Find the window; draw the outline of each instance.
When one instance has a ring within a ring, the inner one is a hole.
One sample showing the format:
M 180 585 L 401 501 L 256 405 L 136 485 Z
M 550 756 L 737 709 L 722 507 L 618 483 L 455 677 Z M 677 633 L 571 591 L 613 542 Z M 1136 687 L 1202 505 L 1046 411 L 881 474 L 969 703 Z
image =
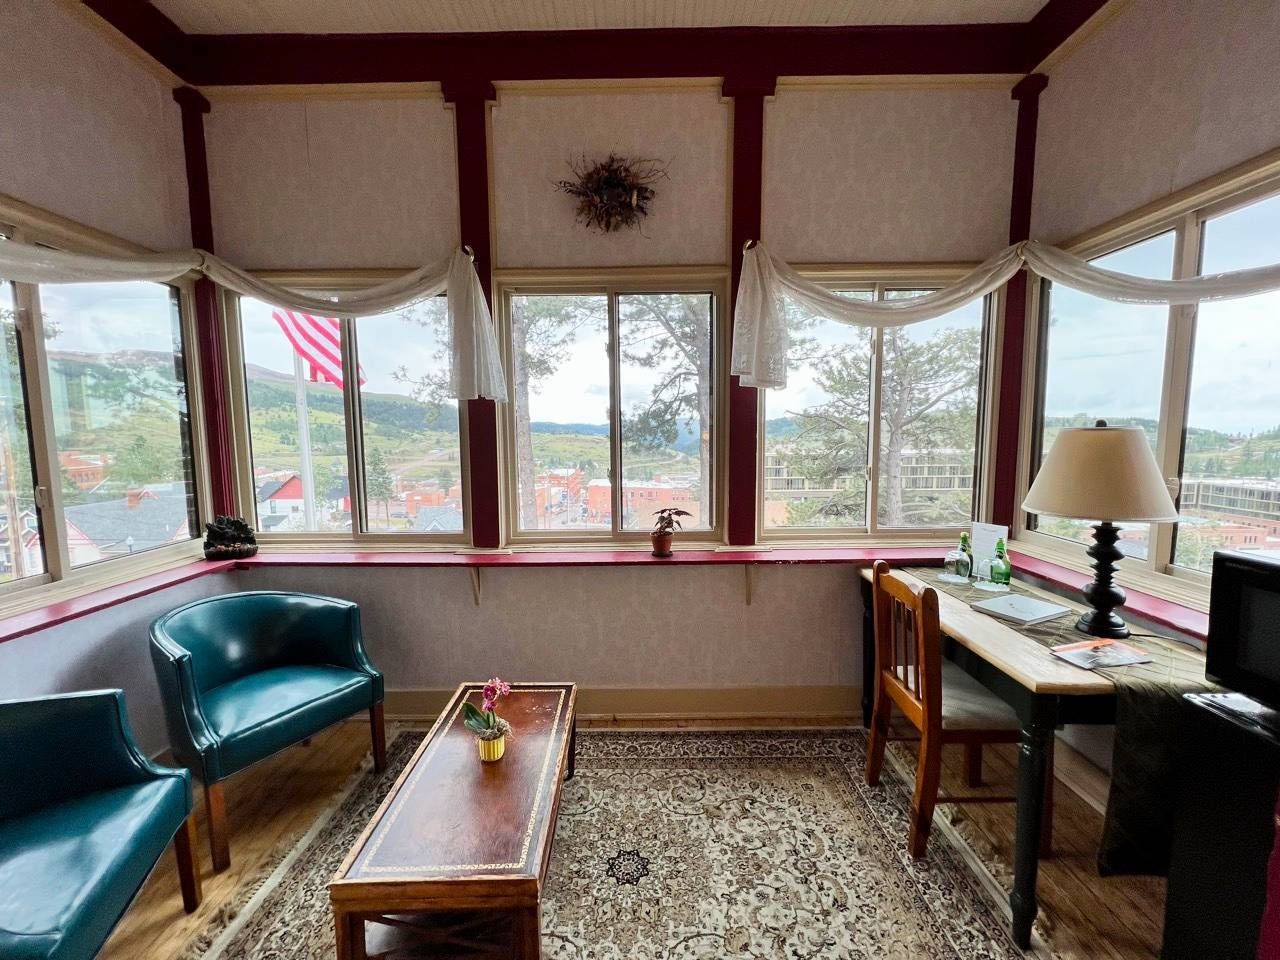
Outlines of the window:
M 648 531 L 654 511 L 670 505 L 690 512 L 684 530 L 711 530 L 714 526 L 714 294 L 704 290 L 604 290 L 567 292 L 514 289 L 507 295 L 513 386 L 508 413 L 514 466 L 514 515 L 517 534 L 601 535 Z
M 46 285 L 40 288 L 47 369 L 63 509 L 63 531 L 72 567 L 151 549 L 199 536 L 185 367 L 177 289 L 148 281 Z
M 464 530 L 462 455 L 458 401 L 448 396 L 449 374 L 447 300 L 442 296 L 387 314 L 361 318 L 351 326 L 356 343 L 360 374 L 359 402 L 366 530 L 377 533 L 421 534 L 458 533 Z
M 244 297 L 240 302 L 241 330 L 249 424 L 253 482 L 258 530 L 271 533 L 336 532 L 351 529 L 351 497 L 348 473 L 346 416 L 340 322 L 281 309 Z
M 875 331 L 807 315 L 789 307 L 792 347 L 787 389 L 764 391 L 762 523 L 766 533 L 946 528 L 964 525 L 971 519 L 979 420 L 979 383 L 983 362 L 986 303 L 976 302 L 926 323 Z M 846 296 L 869 300 L 916 296 L 929 290 L 878 285 L 871 288 L 840 291 Z
M 19 332 L 17 327 L 13 287 L 0 280 L 0 335 L 3 339 L 4 354 L 0 361 L 0 485 L 3 546 L 0 550 L 0 582 L 19 580 L 45 573 L 45 565 L 41 541 L 27 410 L 29 406 L 23 378 Z
M 878 520 L 881 527 L 937 528 L 963 526 L 972 519 L 976 451 L 979 425 L 979 384 L 983 361 L 984 302 L 975 301 L 944 316 L 914 325 L 885 329 L 882 333 Z M 927 291 L 889 291 L 886 297 L 914 296 Z
M 1038 467 L 1061 427 L 1093 425 L 1099 418 L 1114 426 L 1141 426 L 1155 451 L 1160 422 L 1168 319 L 1167 307 L 1120 304 L 1093 297 L 1065 287 L 1055 287 L 1045 282 L 1042 295 L 1041 368 L 1041 402 Z M 1146 277 L 1168 279 L 1173 275 L 1176 235 L 1170 230 L 1090 262 L 1100 267 Z M 1091 520 L 1040 517 L 1032 519 L 1036 531 L 1080 543 L 1091 542 Z M 1147 558 L 1150 538 L 1150 524 L 1122 524 L 1120 547 L 1128 556 Z
M 38 284 L 0 280 L 0 556 L 0 591 L 24 596 L 5 608 L 30 604 L 29 588 L 70 579 L 91 585 L 175 558 L 195 556 L 201 534 L 199 494 L 203 456 L 193 440 L 193 402 L 188 383 L 190 364 L 182 284 L 151 282 Z M 24 227 L 17 238 L 28 243 L 44 242 L 38 227 Z M 61 224 L 59 236 L 76 235 L 76 227 Z M 11 234 L 0 232 L 0 243 L 8 242 Z
M 1146 571 L 1204 583 L 1216 549 L 1280 552 L 1280 293 L 1192 306 L 1130 306 L 1103 301 L 1045 283 L 1042 290 L 1039 354 L 1040 414 L 1032 453 L 1036 464 L 1061 426 L 1090 424 L 1099 417 L 1113 424 L 1142 426 L 1175 496 L 1180 516 L 1178 523 L 1124 524 L 1120 545 L 1130 559 L 1123 572 Z M 1178 216 L 1142 240 L 1091 261 L 1119 271 L 1166 279 L 1238 270 L 1280 262 L 1280 194 L 1272 187 L 1227 197 Z M 1026 517 L 1027 530 L 1083 544 L 1091 540 L 1088 521 Z
M 1187 415 L 1182 433 L 1181 520 L 1175 530 L 1174 564 L 1207 573 L 1215 549 L 1280 550 L 1280 293 L 1273 292 L 1239 300 L 1200 304 L 1197 313 Z M 1201 273 L 1209 274 L 1280 263 L 1280 196 L 1275 196 L 1204 221 Z
M 390 313 L 344 321 L 278 308 L 247 298 L 240 299 L 240 351 L 243 358 L 253 488 L 258 530 L 268 534 L 385 535 L 458 540 L 465 529 L 459 403 L 448 396 L 449 374 L 447 301 L 439 296 Z
M 787 303 L 788 321 L 792 334 L 786 389 L 761 391 L 764 412 L 763 447 L 763 524 L 765 528 L 865 528 L 868 479 L 868 438 L 872 398 L 873 344 L 872 331 L 808 314 Z M 851 298 L 872 300 L 876 291 L 840 291 Z

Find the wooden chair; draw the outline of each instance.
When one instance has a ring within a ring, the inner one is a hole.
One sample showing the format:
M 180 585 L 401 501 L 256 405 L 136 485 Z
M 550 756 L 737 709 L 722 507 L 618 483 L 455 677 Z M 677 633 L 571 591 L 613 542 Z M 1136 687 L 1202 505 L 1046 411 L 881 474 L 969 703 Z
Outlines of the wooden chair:
M 924 857 L 936 803 L 1015 802 L 1014 796 L 940 796 L 941 750 L 945 744 L 963 744 L 967 785 L 981 786 L 982 746 L 988 743 L 1017 743 L 1020 739 L 1019 721 L 1014 710 L 959 667 L 941 656 L 937 592 L 910 575 L 892 572 L 883 560 L 874 565 L 873 591 L 876 656 L 875 696 L 865 776 L 868 784 L 875 787 L 879 782 L 887 740 L 904 738 L 890 736 L 890 722 L 894 705 L 919 732 L 919 750 L 909 838 L 909 855 L 917 859 Z M 1046 782 L 1045 830 L 1041 840 L 1041 856 L 1047 856 L 1051 842 L 1053 772 L 1051 761 Z

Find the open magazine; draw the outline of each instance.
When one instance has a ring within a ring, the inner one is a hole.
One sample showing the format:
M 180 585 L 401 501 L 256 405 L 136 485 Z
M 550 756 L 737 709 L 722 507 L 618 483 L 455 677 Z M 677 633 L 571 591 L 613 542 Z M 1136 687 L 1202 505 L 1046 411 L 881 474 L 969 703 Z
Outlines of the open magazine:
M 1116 667 L 1151 662 L 1153 657 L 1143 651 L 1124 643 L 1109 639 L 1100 639 L 1059 645 L 1051 648 L 1054 655 L 1082 668 L 1091 670 L 1103 667 Z

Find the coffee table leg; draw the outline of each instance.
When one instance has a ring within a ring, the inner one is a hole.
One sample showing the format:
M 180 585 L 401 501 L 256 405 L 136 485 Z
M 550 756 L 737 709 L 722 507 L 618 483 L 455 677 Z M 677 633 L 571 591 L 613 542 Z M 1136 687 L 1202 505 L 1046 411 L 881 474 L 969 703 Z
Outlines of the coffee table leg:
M 363 918 L 356 914 L 335 910 L 336 960 L 366 960 L 365 926 Z
M 540 905 L 532 907 L 515 911 L 513 920 L 514 934 L 513 960 L 542 960 L 541 942 Z

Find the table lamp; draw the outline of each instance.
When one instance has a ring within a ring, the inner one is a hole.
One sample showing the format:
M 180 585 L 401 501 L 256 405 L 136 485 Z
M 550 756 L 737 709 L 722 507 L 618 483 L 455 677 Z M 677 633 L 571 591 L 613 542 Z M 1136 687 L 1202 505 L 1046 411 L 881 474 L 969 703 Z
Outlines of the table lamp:
M 1031 513 L 1094 521 L 1093 540 L 1087 552 L 1093 560 L 1094 580 L 1081 592 L 1092 609 L 1077 621 L 1076 629 L 1092 636 L 1121 639 L 1130 636 L 1126 624 L 1112 610 L 1125 602 L 1125 592 L 1113 582 L 1115 563 L 1124 556 L 1116 545 L 1120 532 L 1114 521 L 1172 521 L 1178 519 L 1177 511 L 1141 428 L 1110 427 L 1101 419 L 1092 427 L 1064 428 L 1058 433 L 1021 507 Z

